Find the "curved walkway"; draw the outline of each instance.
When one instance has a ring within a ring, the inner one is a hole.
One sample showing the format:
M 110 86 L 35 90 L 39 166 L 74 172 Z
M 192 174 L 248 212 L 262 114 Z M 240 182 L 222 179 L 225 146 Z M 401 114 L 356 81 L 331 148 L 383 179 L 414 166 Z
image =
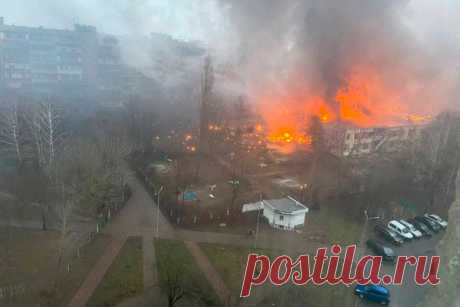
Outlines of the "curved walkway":
M 156 205 L 142 183 L 131 173 L 128 177 L 127 181 L 132 190 L 132 196 L 125 206 L 113 219 L 103 231 L 112 238 L 112 243 L 89 274 L 67 307 L 84 307 L 118 254 L 128 236 L 140 236 L 143 240 L 144 289 L 150 289 L 158 287 L 158 276 L 155 256 L 154 233 L 154 224 L 157 220 L 157 215 Z M 160 238 L 177 239 L 185 241 L 186 246 L 222 302 L 226 306 L 234 305 L 234 299 L 230 300 L 230 292 L 218 273 L 196 242 L 252 246 L 255 238 L 241 235 L 223 233 L 203 232 L 184 230 L 176 230 L 160 212 L 159 221 L 159 232 Z M 281 240 L 276 236 L 260 236 L 256 246 L 263 248 L 289 249 L 303 252 L 307 252 L 306 247 L 310 250 L 317 247 L 302 241 L 298 236 L 287 235 Z

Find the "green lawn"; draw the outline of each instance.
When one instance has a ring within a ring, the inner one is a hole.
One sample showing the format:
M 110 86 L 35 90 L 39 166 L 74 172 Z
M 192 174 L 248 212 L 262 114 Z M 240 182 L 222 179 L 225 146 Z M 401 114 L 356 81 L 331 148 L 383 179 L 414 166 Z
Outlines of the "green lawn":
M 103 253 L 109 242 L 104 235 L 97 235 L 94 240 L 80 250 L 80 258 L 75 257 L 71 258 L 71 272 L 64 271 L 69 260 L 65 260 L 63 272 L 58 282 L 58 288 L 56 293 L 52 294 L 52 289 L 55 278 L 57 259 L 57 247 L 59 236 L 58 232 L 52 231 L 31 230 L 16 228 L 1 227 L 0 232 L 0 246 L 2 246 L 0 253 L 0 288 L 15 287 L 19 294 L 13 297 L 13 305 L 18 307 L 35 305 L 39 303 L 45 306 L 47 301 L 52 301 L 51 306 L 64 306 L 68 303 L 92 268 Z M 0 307 L 4 303 L 4 297 L 0 301 Z M 10 259 L 6 258 L 7 251 Z
M 342 306 L 352 306 L 354 301 L 354 297 L 351 289 L 344 286 L 330 286 L 326 285 L 318 287 L 319 286 L 309 285 L 302 287 L 287 285 L 280 288 L 266 285 L 263 294 L 265 297 L 259 301 L 258 307 L 269 306 L 313 306 L 317 307 Z M 248 247 L 225 245 L 202 243 L 201 247 L 208 257 L 234 295 L 239 295 L 243 278 L 248 253 L 254 252 L 254 250 Z M 254 253 L 267 255 L 271 258 L 276 255 L 283 254 L 274 250 L 258 249 Z M 255 288 L 253 295 L 259 296 L 257 288 Z
M 90 299 L 86 306 L 89 307 L 111 307 L 115 306 L 126 298 L 133 297 L 139 295 L 143 292 L 143 269 L 142 246 L 142 240 L 138 237 L 134 237 L 128 239 L 119 254 L 114 261 L 93 295 Z
M 155 247 L 157 258 L 160 282 L 162 286 L 163 294 L 166 295 L 166 281 L 171 278 L 177 276 L 179 281 L 179 285 L 189 293 L 183 299 L 178 302 L 177 306 L 220 306 L 219 300 L 203 274 L 194 261 L 192 256 L 188 251 L 185 245 L 182 241 L 161 239 L 155 241 Z
M 281 254 L 273 250 L 261 249 L 254 250 L 252 247 L 241 246 L 225 245 L 205 243 L 201 243 L 200 246 L 218 272 L 219 272 L 224 282 L 234 295 L 239 295 L 247 260 L 248 254 L 253 253 L 266 255 L 272 258 L 275 255 Z
M 307 214 L 306 221 L 306 225 L 304 228 L 305 233 L 319 232 L 324 233 L 326 239 L 328 243 L 333 244 L 337 243 L 343 245 L 354 244 L 359 240 L 363 225 L 355 220 L 344 216 L 342 212 L 338 212 L 335 208 L 331 208 L 327 206 L 323 206 L 320 210 L 312 210 Z
M 73 259 L 71 272 L 66 274 L 63 278 L 60 284 L 60 296 L 57 298 L 58 302 L 57 306 L 65 306 L 70 300 L 79 288 L 89 273 L 108 247 L 110 241 L 109 238 L 102 234 L 98 234 L 91 243 L 82 248 L 80 252 L 80 258 L 75 258 Z

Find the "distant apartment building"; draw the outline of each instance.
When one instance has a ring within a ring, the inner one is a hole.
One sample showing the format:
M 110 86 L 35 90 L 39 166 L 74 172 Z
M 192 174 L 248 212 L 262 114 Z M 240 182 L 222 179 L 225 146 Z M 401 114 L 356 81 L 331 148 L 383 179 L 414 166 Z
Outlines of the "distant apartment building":
M 395 153 L 414 144 L 420 140 L 422 131 L 427 125 L 422 125 L 408 124 L 408 125 L 393 127 L 375 127 L 369 128 L 347 127 L 340 125 L 326 129 L 326 143 L 331 152 L 342 157 L 358 158 L 380 153 Z
M 381 152 L 385 152 L 389 153 L 396 152 L 411 145 L 419 139 L 423 125 L 408 125 L 408 126 L 377 128 L 371 128 L 361 129 L 357 128 L 353 129 L 347 129 L 345 134 L 343 150 L 343 156 L 358 156 Z
M 43 89 L 61 84 L 84 85 L 90 85 L 103 89 L 119 86 L 121 64 L 118 40 L 112 36 L 98 33 L 95 27 L 89 26 L 75 25 L 73 30 L 46 29 L 42 27 L 29 27 L 10 25 L 5 24 L 4 19 L 0 17 L 0 83 L 9 88 L 30 88 Z

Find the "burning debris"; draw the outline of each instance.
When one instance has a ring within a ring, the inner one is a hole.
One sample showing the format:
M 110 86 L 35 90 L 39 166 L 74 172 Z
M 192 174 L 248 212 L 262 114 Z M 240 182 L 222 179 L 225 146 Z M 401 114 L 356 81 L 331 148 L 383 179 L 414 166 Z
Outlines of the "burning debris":
M 405 1 L 370 1 L 348 0 L 339 3 L 332 0 L 288 1 L 279 2 L 273 1 L 234 1 L 229 10 L 240 40 L 240 45 L 245 47 L 243 64 L 249 99 L 254 102 L 257 113 L 263 118 L 268 142 L 275 146 L 308 148 L 312 142 L 311 132 L 307 130 L 312 117 L 317 117 L 324 126 L 337 123 L 345 127 L 366 128 L 387 128 L 416 124 L 425 124 L 444 110 L 447 104 L 447 91 L 442 78 L 444 70 L 405 24 L 402 16 L 409 4 Z

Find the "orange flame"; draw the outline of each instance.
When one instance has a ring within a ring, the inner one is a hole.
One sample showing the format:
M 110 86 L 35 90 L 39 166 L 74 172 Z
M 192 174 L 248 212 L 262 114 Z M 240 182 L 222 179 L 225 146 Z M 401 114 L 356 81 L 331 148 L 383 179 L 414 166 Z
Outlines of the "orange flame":
M 378 72 L 371 68 L 355 68 L 348 76 L 341 87 L 337 90 L 334 102 L 327 102 L 326 95 L 305 93 L 305 90 L 296 88 L 287 94 L 277 95 L 271 95 L 260 100 L 259 110 L 265 121 L 266 127 L 264 131 L 267 135 L 267 141 L 278 144 L 309 146 L 311 142 L 311 137 L 308 133 L 308 124 L 311 117 L 317 117 L 324 124 L 340 121 L 349 123 L 359 127 L 388 126 L 394 126 L 408 124 L 421 124 L 432 119 L 433 110 L 421 110 L 420 103 L 415 111 L 408 101 L 410 95 L 413 99 L 413 94 L 401 85 L 391 84 L 380 76 Z
M 267 137 L 270 142 L 277 143 L 293 143 L 301 145 L 307 145 L 311 144 L 311 137 L 307 135 L 294 131 L 288 127 L 286 127 L 286 128 L 270 134 Z
M 346 85 L 339 89 L 336 95 L 336 100 L 339 104 L 340 119 L 360 127 L 381 126 L 393 126 L 411 123 L 422 123 L 430 120 L 432 116 L 428 115 L 414 114 L 411 106 L 408 102 L 407 91 L 394 85 L 390 86 L 383 80 L 376 71 L 365 69 L 355 69 L 346 81 Z M 419 104 L 417 112 L 421 107 Z

